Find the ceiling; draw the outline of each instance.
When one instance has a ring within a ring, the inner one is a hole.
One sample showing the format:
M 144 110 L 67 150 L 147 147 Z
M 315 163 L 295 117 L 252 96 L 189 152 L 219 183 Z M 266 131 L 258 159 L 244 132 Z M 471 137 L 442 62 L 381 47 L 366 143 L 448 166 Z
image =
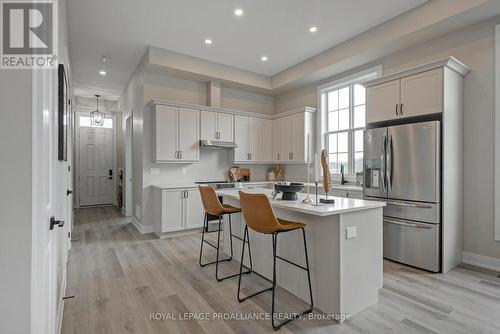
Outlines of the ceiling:
M 350 39 L 398 15 L 426 2 L 427 0 L 260 0 L 219 0 L 215 1 L 199 0 L 85 0 L 68 0 L 69 43 L 73 77 L 78 86 L 89 88 L 94 87 L 107 91 L 109 95 L 118 94 L 122 91 L 149 45 L 158 47 L 268 76 L 278 73 L 338 44 Z M 243 8 L 244 14 L 238 17 L 233 14 L 236 8 Z M 104 55 L 112 57 L 110 63 L 104 63 L 100 60 Z M 314 33 L 309 32 L 310 26 L 316 26 L 318 31 Z M 209 46 L 204 43 L 207 37 L 214 42 Z M 106 70 L 107 76 L 101 76 L 98 72 L 102 69 Z M 268 62 L 261 62 L 262 56 L 268 56 Z

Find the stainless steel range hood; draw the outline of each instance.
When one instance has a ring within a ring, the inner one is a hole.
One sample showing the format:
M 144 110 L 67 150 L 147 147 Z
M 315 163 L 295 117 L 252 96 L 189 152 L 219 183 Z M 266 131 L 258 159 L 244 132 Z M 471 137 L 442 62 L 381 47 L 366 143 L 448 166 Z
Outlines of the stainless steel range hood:
M 203 147 L 218 149 L 227 149 L 236 148 L 238 147 L 236 143 L 234 142 L 221 141 L 205 140 L 200 140 L 200 146 Z

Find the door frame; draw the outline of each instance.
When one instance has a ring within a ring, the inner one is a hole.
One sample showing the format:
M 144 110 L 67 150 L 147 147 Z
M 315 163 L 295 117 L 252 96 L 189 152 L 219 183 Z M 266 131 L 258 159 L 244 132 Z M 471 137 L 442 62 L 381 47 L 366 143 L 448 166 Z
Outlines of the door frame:
M 124 172 L 123 179 L 124 201 L 123 201 L 125 210 L 124 214 L 127 216 L 132 216 L 133 212 L 132 208 L 133 204 L 132 174 L 132 170 L 133 138 L 133 111 L 132 109 L 130 115 L 125 119 L 124 158 Z
M 80 116 L 88 116 L 91 111 L 94 111 L 94 108 L 89 108 L 75 107 L 75 151 L 74 158 L 75 162 L 74 194 L 74 208 L 80 208 L 80 125 L 79 120 Z M 106 112 L 106 117 L 109 117 L 113 119 L 113 159 L 112 167 L 113 171 L 113 204 L 115 207 L 118 203 L 116 190 L 118 186 L 117 163 L 117 112 Z M 90 205 L 85 207 L 91 207 Z

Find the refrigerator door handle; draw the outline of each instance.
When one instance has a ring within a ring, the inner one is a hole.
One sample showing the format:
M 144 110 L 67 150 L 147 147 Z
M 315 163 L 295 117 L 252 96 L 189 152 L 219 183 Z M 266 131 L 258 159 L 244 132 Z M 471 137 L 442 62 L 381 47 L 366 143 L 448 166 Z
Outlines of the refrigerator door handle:
M 392 219 L 388 218 L 385 218 L 382 220 L 386 223 L 397 225 L 399 225 L 409 227 L 424 229 L 431 229 L 433 228 L 432 224 L 431 226 L 428 224 L 414 223 L 410 223 Z
M 387 159 L 386 164 L 386 171 L 387 189 L 387 193 L 388 195 L 391 191 L 392 187 L 393 165 L 393 147 L 392 136 L 390 136 L 386 150 L 386 155 Z
M 391 201 L 383 201 L 387 204 L 406 207 L 422 208 L 429 209 L 433 208 L 432 206 L 428 205 L 412 203 L 408 203 Z
M 387 141 L 387 137 L 384 136 L 382 143 L 381 154 L 381 167 L 382 189 L 385 194 L 387 194 L 386 183 L 386 153 Z

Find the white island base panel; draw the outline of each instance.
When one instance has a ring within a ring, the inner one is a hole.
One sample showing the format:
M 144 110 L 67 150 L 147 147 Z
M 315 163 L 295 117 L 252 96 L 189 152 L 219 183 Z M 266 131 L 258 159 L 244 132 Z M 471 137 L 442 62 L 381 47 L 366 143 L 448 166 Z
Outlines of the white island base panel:
M 273 207 L 276 215 L 283 219 L 305 223 L 314 302 L 314 307 L 327 314 L 351 316 L 378 302 L 378 293 L 383 284 L 382 207 L 372 207 L 358 211 L 342 213 L 326 216 L 319 216 Z M 307 279 L 307 273 L 299 268 L 277 259 L 277 285 L 285 289 L 308 303 L 309 295 Z M 272 279 L 272 236 L 254 232 L 249 227 L 250 244 L 252 252 L 253 270 L 268 279 Z M 305 266 L 304 249 L 301 229 L 280 234 L 278 238 L 277 254 L 292 261 Z M 232 229 L 234 234 L 243 238 L 245 223 L 241 214 L 232 214 Z M 240 261 L 241 256 L 241 241 L 233 237 L 234 260 Z M 239 200 L 224 196 L 224 203 L 239 207 Z M 229 233 L 224 233 L 224 253 L 229 254 Z M 357 237 L 347 239 L 347 228 L 356 227 Z M 248 246 L 245 250 L 244 264 L 248 266 Z M 224 221 L 224 231 L 229 231 L 227 215 Z M 244 274 L 242 284 L 253 277 Z

